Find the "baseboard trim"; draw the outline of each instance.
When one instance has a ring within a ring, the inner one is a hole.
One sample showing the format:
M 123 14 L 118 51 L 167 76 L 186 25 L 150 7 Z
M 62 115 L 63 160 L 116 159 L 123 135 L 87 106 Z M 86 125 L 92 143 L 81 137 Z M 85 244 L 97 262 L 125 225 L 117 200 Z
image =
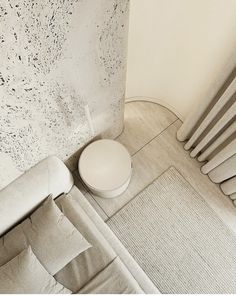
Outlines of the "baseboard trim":
M 125 99 L 125 103 L 133 102 L 137 101 L 141 101 L 154 103 L 162 106 L 166 108 L 176 115 L 183 123 L 184 118 L 183 117 L 175 108 L 164 101 L 164 100 L 156 98 L 146 97 L 140 96 L 136 96 L 134 97 L 130 97 Z

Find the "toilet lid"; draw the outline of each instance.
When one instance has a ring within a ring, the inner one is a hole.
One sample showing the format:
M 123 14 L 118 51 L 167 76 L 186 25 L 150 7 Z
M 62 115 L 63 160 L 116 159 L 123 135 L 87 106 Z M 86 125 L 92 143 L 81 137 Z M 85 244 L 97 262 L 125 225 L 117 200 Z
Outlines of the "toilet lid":
M 103 139 L 94 142 L 87 146 L 83 151 L 80 157 L 78 167 L 80 175 L 85 184 L 90 187 L 97 190 L 102 191 L 113 190 L 118 188 L 124 184 L 130 178 L 131 172 L 131 159 L 130 155 L 125 147 L 121 144 L 113 140 Z

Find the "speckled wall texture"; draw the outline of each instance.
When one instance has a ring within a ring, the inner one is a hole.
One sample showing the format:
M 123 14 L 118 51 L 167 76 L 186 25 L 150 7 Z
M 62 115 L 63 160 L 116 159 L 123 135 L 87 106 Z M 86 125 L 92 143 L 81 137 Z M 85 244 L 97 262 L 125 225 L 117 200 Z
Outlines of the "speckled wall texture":
M 24 171 L 48 155 L 55 154 L 65 160 L 93 137 L 86 117 L 84 107 L 88 104 L 91 114 L 96 135 L 102 133 L 107 137 L 114 137 L 121 132 L 123 119 L 128 21 L 129 0 L 1 0 L 0 5 L 0 172 L 0 189 Z

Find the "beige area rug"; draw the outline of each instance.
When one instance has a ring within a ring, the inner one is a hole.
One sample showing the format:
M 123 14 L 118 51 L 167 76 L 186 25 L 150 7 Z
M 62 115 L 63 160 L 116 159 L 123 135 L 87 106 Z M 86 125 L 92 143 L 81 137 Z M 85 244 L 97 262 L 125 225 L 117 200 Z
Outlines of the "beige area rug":
M 175 168 L 171 167 L 146 188 L 110 219 L 106 222 L 153 282 L 162 293 L 236 293 L 236 236 L 222 221 L 206 202 L 182 176 Z

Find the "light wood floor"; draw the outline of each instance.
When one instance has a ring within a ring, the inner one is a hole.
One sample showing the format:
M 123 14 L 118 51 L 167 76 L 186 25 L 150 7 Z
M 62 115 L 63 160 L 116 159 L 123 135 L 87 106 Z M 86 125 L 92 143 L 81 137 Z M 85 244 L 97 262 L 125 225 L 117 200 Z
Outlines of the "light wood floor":
M 117 198 L 111 199 L 103 199 L 94 195 L 86 190 L 84 186 L 82 185 L 77 171 L 74 174 L 76 184 L 85 195 L 102 218 L 106 221 L 124 206 L 142 190 L 171 166 L 175 166 L 186 179 L 199 193 L 218 214 L 221 218 L 230 228 L 236 232 L 236 209 L 228 197 L 223 194 L 218 185 L 211 182 L 207 176 L 203 175 L 200 171 L 201 164 L 194 159 L 191 159 L 188 152 L 183 149 L 183 143 L 176 141 L 176 132 L 181 125 L 181 121 L 172 113 L 162 106 L 148 102 L 131 102 L 126 104 L 125 113 L 125 127 L 123 132 L 116 140 L 120 142 L 128 149 L 132 156 L 133 167 L 132 178 L 127 191 Z

